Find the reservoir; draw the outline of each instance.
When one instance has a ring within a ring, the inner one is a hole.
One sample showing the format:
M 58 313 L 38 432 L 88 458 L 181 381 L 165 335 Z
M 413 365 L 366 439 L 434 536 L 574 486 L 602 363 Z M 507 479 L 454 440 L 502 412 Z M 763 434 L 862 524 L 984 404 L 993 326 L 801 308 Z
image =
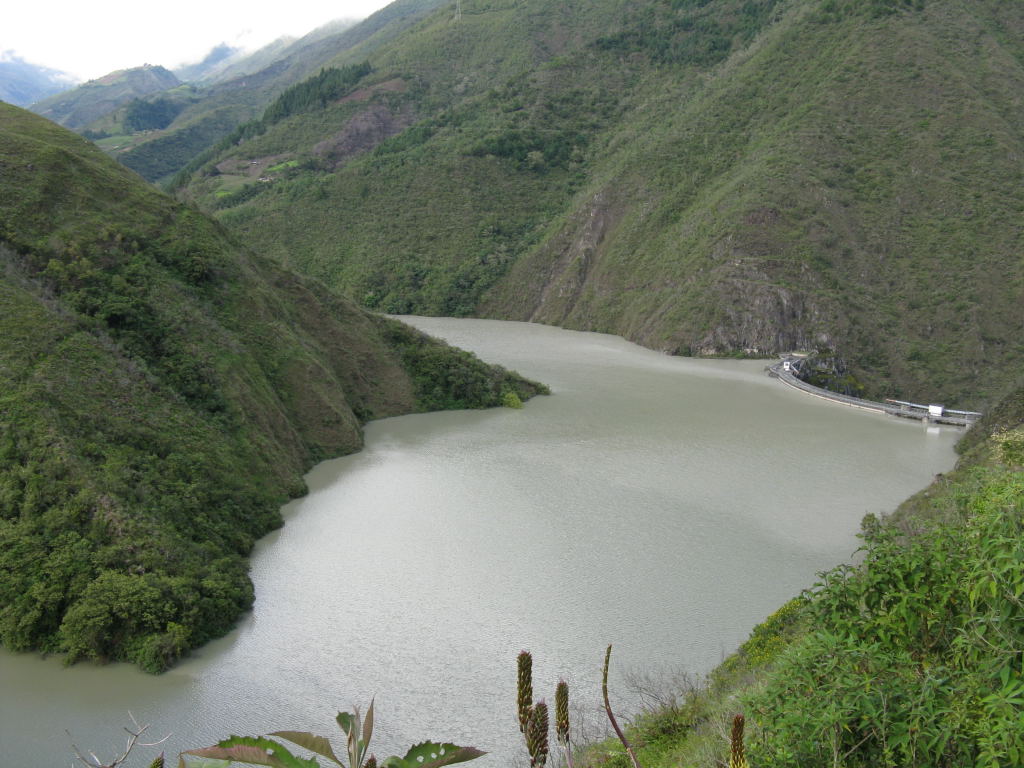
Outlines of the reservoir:
M 695 360 L 665 356 L 610 336 L 498 321 L 407 318 L 424 330 L 551 386 L 552 394 L 515 409 L 413 415 L 370 423 L 363 452 L 320 464 L 307 476 L 310 493 L 285 507 L 286 526 L 259 542 L 251 560 L 257 603 L 232 634 L 204 647 L 164 676 L 152 677 L 124 665 L 63 667 L 59 659 L 0 653 L 0 752 L 4 764 L 26 768 L 72 765 L 71 743 L 108 761 L 122 749 L 130 712 L 168 752 L 208 745 L 230 734 L 255 735 L 288 728 L 336 736 L 335 713 L 376 700 L 373 752 L 383 758 L 425 738 L 476 746 L 491 753 L 472 765 L 494 768 L 516 764 L 524 753 L 515 715 L 515 661 L 520 649 L 533 651 L 535 696 L 552 700 L 559 676 L 568 680 L 575 712 L 585 720 L 600 708 L 600 669 L 606 644 L 614 643 L 611 686 L 616 710 L 627 716 L 638 706 L 627 680 L 633 671 L 668 677 L 679 671 L 705 673 L 746 638 L 753 625 L 814 582 L 817 572 L 852 558 L 863 514 L 885 512 L 953 466 L 958 431 L 866 413 L 807 396 L 765 376 L 765 361 Z M 135 765 L 149 764 L 157 749 L 138 749 Z

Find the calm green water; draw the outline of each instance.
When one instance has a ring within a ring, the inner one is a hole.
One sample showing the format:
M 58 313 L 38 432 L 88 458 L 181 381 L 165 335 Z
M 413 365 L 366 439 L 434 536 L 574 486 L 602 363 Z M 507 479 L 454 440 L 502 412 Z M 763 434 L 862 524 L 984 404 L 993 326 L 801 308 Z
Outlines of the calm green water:
M 606 643 L 615 643 L 613 660 L 622 710 L 634 707 L 620 673 L 627 670 L 707 670 L 744 640 L 751 626 L 813 581 L 816 572 L 851 557 L 861 516 L 889 509 L 953 464 L 957 433 L 840 407 L 789 389 L 763 375 L 764 363 L 671 359 L 613 337 L 505 322 L 414 318 L 413 324 L 550 385 L 554 396 L 532 400 L 524 409 L 418 415 L 369 424 L 364 452 L 317 466 L 307 478 L 312 493 L 286 507 L 287 526 L 261 542 L 252 560 L 257 604 L 233 634 L 203 649 L 166 676 L 151 677 L 124 666 L 63 668 L 58 660 L 0 654 L 0 765 L 22 767 L 71 765 L 70 741 L 109 759 L 118 750 L 129 711 L 157 737 L 172 733 L 164 747 L 170 754 L 233 734 L 307 728 L 332 733 L 335 711 L 376 698 L 378 756 L 430 736 L 493 751 L 477 767 L 512 765 L 521 751 L 514 714 L 515 656 L 523 647 L 534 651 L 536 693 L 551 698 L 559 675 L 570 681 L 574 699 L 591 711 L 598 707 L 600 666 Z

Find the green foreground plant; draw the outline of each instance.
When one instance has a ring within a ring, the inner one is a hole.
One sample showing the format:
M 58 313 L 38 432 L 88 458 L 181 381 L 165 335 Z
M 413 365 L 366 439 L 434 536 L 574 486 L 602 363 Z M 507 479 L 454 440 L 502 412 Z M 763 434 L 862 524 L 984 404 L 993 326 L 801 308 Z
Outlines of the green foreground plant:
M 865 561 L 861 567 L 842 566 L 827 573 L 807 603 L 814 630 L 783 654 L 765 688 L 747 698 L 764 734 L 753 753 L 763 766 L 830 765 L 871 768 L 942 765 L 957 768 L 1021 765 L 1024 760 L 1024 674 L 1021 661 L 1024 626 L 1024 472 L 989 473 L 987 483 L 964 500 L 963 522 L 936 525 L 909 538 L 898 528 L 867 517 L 863 532 Z
M 295 756 L 287 747 L 271 738 L 231 736 L 214 746 L 184 751 L 179 758 L 179 768 L 195 768 L 210 764 L 208 760 L 227 761 L 226 765 L 239 763 L 280 768 L 322 768 L 317 757 L 305 758 Z M 268 734 L 298 746 L 344 768 L 378 768 L 378 761 L 373 753 L 367 754 L 374 727 L 374 708 L 372 700 L 364 718 L 360 719 L 359 709 L 355 707 L 353 713 L 339 712 L 335 719 L 345 736 L 347 765 L 336 755 L 330 739 L 309 732 L 297 731 L 279 731 Z M 380 768 L 438 768 L 475 759 L 486 753 L 473 747 L 461 747 L 451 743 L 437 743 L 427 741 L 411 747 L 403 757 L 392 756 L 379 763 Z
M 544 768 L 548 755 L 548 707 L 543 699 L 533 704 L 532 673 L 532 655 L 526 651 L 521 651 L 517 660 L 517 708 L 520 730 L 524 735 L 531 768 Z M 570 736 L 568 685 L 563 679 L 556 685 L 555 703 L 555 726 L 557 739 L 564 752 L 567 768 L 574 768 Z M 632 745 L 618 723 L 610 704 L 608 692 L 608 675 L 612 645 L 607 645 L 602 674 L 602 694 L 605 713 L 617 737 L 622 744 L 633 768 L 641 767 Z M 751 768 L 745 758 L 743 741 L 744 717 L 739 714 L 734 716 L 730 744 L 729 768 Z

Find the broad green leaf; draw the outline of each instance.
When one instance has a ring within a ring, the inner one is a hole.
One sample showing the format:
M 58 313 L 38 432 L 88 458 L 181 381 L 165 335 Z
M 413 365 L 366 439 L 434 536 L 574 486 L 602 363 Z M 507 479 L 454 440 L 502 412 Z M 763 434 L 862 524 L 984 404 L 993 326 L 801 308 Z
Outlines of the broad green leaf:
M 277 768 L 321 768 L 315 759 L 303 759 L 295 757 L 282 745 L 272 740 L 264 738 L 231 736 L 212 747 L 186 751 L 184 754 L 234 761 Z
M 207 758 L 198 758 L 196 761 L 191 759 L 186 762 L 184 758 L 185 753 L 179 754 L 178 768 L 229 768 L 233 761 L 229 760 Z M 194 757 L 192 754 L 188 756 Z
M 331 760 L 338 765 L 343 765 L 333 751 L 330 741 L 324 737 L 307 732 L 289 731 L 277 731 L 268 735 L 282 738 L 301 747 Z
M 220 747 L 210 747 L 186 751 L 184 754 L 233 762 L 240 762 L 277 768 L 286 768 L 286 764 L 264 750 L 257 747 L 248 746 Z
M 449 743 L 441 744 L 429 742 L 425 742 L 414 746 L 408 751 L 404 758 L 390 757 L 382 763 L 382 768 L 437 768 L 471 760 L 481 756 L 487 753 L 472 747 L 462 747 Z
M 353 726 L 353 715 L 347 712 L 339 712 L 336 718 L 336 720 L 347 737 L 350 733 Z

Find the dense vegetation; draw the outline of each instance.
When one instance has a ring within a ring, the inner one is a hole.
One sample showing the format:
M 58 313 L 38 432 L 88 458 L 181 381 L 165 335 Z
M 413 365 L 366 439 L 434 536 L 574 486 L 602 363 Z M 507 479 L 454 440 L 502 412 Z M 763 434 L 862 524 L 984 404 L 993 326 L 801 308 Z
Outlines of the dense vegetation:
M 67 659 L 125 659 L 159 672 L 191 648 L 227 631 L 253 598 L 244 560 L 256 539 L 280 523 L 279 504 L 304 489 L 301 475 L 315 460 L 359 449 L 362 420 L 417 410 L 495 405 L 507 391 L 524 401 L 541 388 L 384 318 L 372 317 L 323 289 L 241 249 L 213 222 L 150 188 L 83 139 L 22 110 L 2 105 L 0 109 L 0 164 L 5 169 L 0 203 L 0 642 L 10 649 L 67 652 Z
M 268 125 L 272 125 L 286 118 L 315 108 L 324 109 L 331 102 L 348 95 L 356 83 L 371 72 L 371 68 L 367 62 L 351 66 L 340 68 L 331 67 L 323 69 L 316 75 L 286 90 L 268 106 L 263 115 L 263 122 Z
M 135 99 L 127 105 L 124 120 L 124 128 L 131 132 L 161 129 L 169 125 L 185 106 L 181 103 L 165 97 L 160 97 L 152 100 Z
M 897 528 L 869 523 L 863 536 L 866 561 L 860 569 L 841 568 L 829 573 L 807 608 L 814 630 L 782 658 L 766 686 L 749 702 L 767 736 L 754 755 L 758 765 L 826 764 L 841 759 L 851 766 L 990 766 L 1019 764 L 1024 757 L 1024 733 L 1018 716 L 1024 700 L 1024 680 L 1018 658 L 1024 635 L 1024 612 L 1021 600 L 1024 552 L 1024 473 L 1002 474 L 971 495 L 961 522 L 932 527 L 909 539 Z
M 117 160 L 149 181 L 155 181 L 172 175 L 205 148 L 218 141 L 227 133 L 232 131 L 237 122 L 237 115 L 232 109 L 211 111 L 194 122 L 178 126 L 175 130 L 140 143 L 117 154 Z
M 778 0 L 762 0 L 758 2 L 746 2 L 722 15 L 717 7 L 710 13 L 703 8 L 711 4 L 700 0 L 674 0 L 669 3 L 658 3 L 643 5 L 634 8 L 623 29 L 615 34 L 598 38 L 594 44 L 597 48 L 625 55 L 641 52 L 658 64 L 712 66 L 726 59 L 737 43 L 741 45 L 749 44 L 764 27 L 772 12 L 778 4 Z
M 391 311 L 505 317 L 615 333 L 669 353 L 767 355 L 792 349 L 818 350 L 847 361 L 849 377 L 867 392 L 982 410 L 1011 379 L 1024 354 L 1016 328 L 1022 273 L 1020 232 L 1012 225 L 1023 206 L 1024 121 L 1016 95 L 1024 85 L 1023 5 L 993 1 L 675 0 L 499 3 L 465 0 L 458 20 L 450 3 L 386 42 L 376 36 L 321 63 L 336 68 L 367 61 L 372 68 L 352 98 L 288 117 L 258 135 L 241 136 L 196 163 L 182 195 L 217 214 L 227 227 L 287 264 L 322 279 L 368 306 Z M 284 161 L 295 163 L 287 174 L 248 173 Z
M 1024 432 L 1023 387 L 1018 387 L 998 405 L 999 422 L 981 423 L 960 442 L 964 454 L 956 471 L 941 478 L 887 519 L 866 518 L 863 527 L 863 562 L 859 567 L 842 566 L 822 575 L 821 582 L 754 629 L 749 640 L 699 687 L 638 721 L 633 733 L 645 768 L 675 765 L 712 765 L 722 750 L 721 733 L 734 712 L 745 711 L 748 725 L 750 766 L 841 765 L 850 768 L 1019 765 L 1024 759 L 1024 676 L 1019 659 L 1024 634 Z M 628 766 L 613 744 L 593 749 L 591 765 Z

